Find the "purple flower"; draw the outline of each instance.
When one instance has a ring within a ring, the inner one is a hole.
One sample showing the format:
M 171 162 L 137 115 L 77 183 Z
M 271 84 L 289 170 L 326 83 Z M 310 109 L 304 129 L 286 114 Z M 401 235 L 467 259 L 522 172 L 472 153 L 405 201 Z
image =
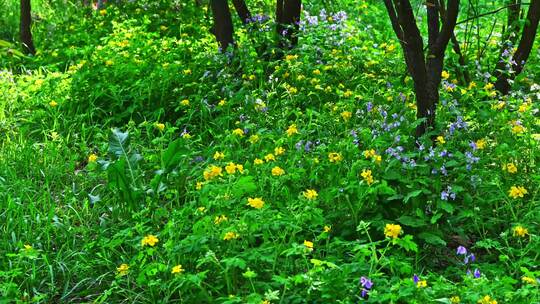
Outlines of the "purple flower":
M 372 281 L 368 278 L 364 277 L 361 277 L 360 282 L 362 287 L 366 288 L 367 289 L 371 289 L 373 285 Z
M 373 108 L 373 104 L 372 102 L 368 102 L 366 105 L 367 111 L 370 112 Z
M 456 254 L 459 255 L 466 255 L 467 253 L 467 249 L 465 247 L 461 246 L 460 245 L 457 249 Z
M 479 269 L 477 267 L 474 271 L 474 274 L 473 274 L 475 278 L 479 278 L 481 277 L 481 273 Z
M 418 283 L 420 279 L 419 278 L 416 274 L 414 274 L 413 279 L 414 283 L 417 284 Z
M 474 254 L 469 254 L 471 255 L 465 256 L 464 261 L 465 264 L 468 264 L 470 262 L 474 262 L 475 260 L 476 259 Z

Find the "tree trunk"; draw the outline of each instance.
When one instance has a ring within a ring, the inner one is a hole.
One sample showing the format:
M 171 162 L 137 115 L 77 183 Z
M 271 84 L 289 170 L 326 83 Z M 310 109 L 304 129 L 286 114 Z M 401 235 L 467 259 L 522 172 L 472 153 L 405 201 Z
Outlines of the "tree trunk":
M 280 48 L 293 48 L 297 45 L 298 41 L 297 33 L 298 33 L 301 11 L 301 0 L 278 0 L 277 3 L 276 13 L 277 29 L 278 37 L 280 37 Z
M 32 21 L 31 16 L 31 0 L 20 0 L 20 38 L 23 46 L 23 50 L 26 54 L 30 54 L 34 55 L 36 52 L 33 41 L 31 30 L 31 25 Z
M 252 16 L 244 0 L 233 0 L 233 4 L 237 13 L 243 24 L 246 24 L 250 22 Z
M 517 49 L 510 61 L 510 64 L 512 72 L 511 74 L 506 73 L 500 69 L 495 72 L 497 79 L 495 84 L 495 88 L 504 95 L 508 94 L 511 88 L 510 82 L 518 75 L 521 73 L 532 49 L 536 35 L 540 17 L 540 0 L 532 0 L 530 4 L 526 19 L 526 23 L 523 29 L 522 35 Z M 497 66 L 499 67 L 500 61 Z M 499 59 L 503 61 L 503 58 Z
M 384 0 L 394 31 L 403 49 L 405 60 L 409 73 L 413 79 L 417 106 L 417 118 L 425 120 L 416 128 L 416 136 L 418 137 L 433 129 L 435 122 L 435 112 L 439 97 L 439 86 L 441 82 L 441 73 L 443 69 L 445 50 L 452 36 L 457 20 L 457 16 L 459 9 L 459 0 L 449 0 L 441 28 L 439 20 L 439 6 L 445 4 L 436 0 L 427 0 L 426 5 L 428 17 L 428 55 L 424 54 L 423 40 L 416 22 L 412 6 L 408 0 Z
M 220 51 L 225 51 L 229 46 L 234 45 L 233 34 L 233 25 L 231 16 L 227 0 L 211 0 L 211 9 L 213 14 L 214 26 L 212 31 L 215 36 L 219 46 Z

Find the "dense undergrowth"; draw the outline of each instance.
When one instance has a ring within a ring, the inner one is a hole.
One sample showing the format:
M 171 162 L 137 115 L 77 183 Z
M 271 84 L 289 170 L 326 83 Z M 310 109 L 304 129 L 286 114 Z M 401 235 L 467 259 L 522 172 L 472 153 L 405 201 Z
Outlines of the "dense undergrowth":
M 139 1 L 95 11 L 64 3 L 38 3 L 35 33 L 38 55 L 29 58 L 8 51 L 13 37 L 0 31 L 7 44 L 0 44 L 0 205 L 0 302 L 97 303 L 529 303 L 540 302 L 539 143 L 540 58 L 537 47 L 509 97 L 496 94 L 489 74 L 499 50 L 498 37 L 469 41 L 470 45 L 482 44 L 482 58 L 470 51 L 472 83 L 463 83 L 454 54 L 447 59 L 433 145 L 429 138 L 414 139 L 415 109 L 412 85 L 382 4 L 377 1 L 305 4 L 299 45 L 278 59 L 272 19 L 261 18 L 246 27 L 236 24 L 238 47 L 225 54 L 218 54 L 206 8 L 177 1 Z M 272 4 L 255 0 L 252 10 L 268 15 Z M 16 15 L 1 22 L 16 29 Z

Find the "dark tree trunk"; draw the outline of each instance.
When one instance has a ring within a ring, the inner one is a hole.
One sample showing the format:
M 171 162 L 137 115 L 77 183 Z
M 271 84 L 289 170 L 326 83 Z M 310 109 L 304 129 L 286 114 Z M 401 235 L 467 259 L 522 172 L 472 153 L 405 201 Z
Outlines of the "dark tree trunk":
M 276 16 L 277 28 L 277 33 L 280 38 L 280 48 L 292 48 L 296 46 L 298 42 L 298 33 L 301 11 L 301 0 L 277 0 Z
M 32 21 L 31 16 L 31 0 L 20 0 L 20 38 L 23 46 L 23 50 L 26 54 L 30 54 L 34 55 L 36 52 L 33 41 L 31 30 L 31 25 Z
M 521 73 L 530 54 L 534 43 L 540 18 L 540 0 L 532 0 L 530 4 L 526 19 L 526 21 L 517 50 L 513 55 L 510 62 L 512 72 L 510 75 L 504 71 L 505 65 L 503 58 L 501 57 L 494 75 L 498 78 L 495 84 L 495 88 L 504 95 L 508 94 L 511 88 L 510 82 L 518 75 Z
M 459 9 L 459 0 L 449 0 L 445 10 L 447 15 L 443 17 L 442 28 L 439 23 L 440 13 L 439 5 L 445 5 L 437 0 L 428 0 L 426 4 L 428 19 L 428 51 L 427 56 L 424 52 L 423 40 L 415 19 L 414 12 L 409 0 L 384 0 L 394 31 L 402 46 L 408 71 L 413 79 L 417 106 L 417 118 L 425 120 L 417 127 L 416 134 L 417 138 L 431 130 L 435 123 L 435 112 L 439 97 L 439 86 L 441 82 L 441 74 L 443 69 L 445 50 L 452 36 L 457 20 L 457 16 Z
M 237 13 L 243 24 L 246 24 L 250 22 L 252 16 L 244 0 L 233 0 L 233 4 Z
M 221 51 L 225 51 L 228 47 L 232 45 L 234 46 L 233 33 L 234 30 L 231 16 L 227 0 L 211 0 L 211 8 L 213 15 L 214 25 L 212 31 L 215 36 L 218 43 Z

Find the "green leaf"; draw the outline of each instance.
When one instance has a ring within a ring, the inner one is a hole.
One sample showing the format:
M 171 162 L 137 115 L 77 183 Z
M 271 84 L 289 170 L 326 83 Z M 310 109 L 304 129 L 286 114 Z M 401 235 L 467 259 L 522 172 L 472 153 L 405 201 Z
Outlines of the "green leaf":
M 405 196 L 404 201 L 405 203 L 409 201 L 411 198 L 416 197 L 421 194 L 423 190 L 416 190 L 414 191 L 413 191 L 409 193 Z
M 129 136 L 128 132 L 121 132 L 118 128 L 114 128 L 111 133 L 109 137 L 109 147 L 108 151 L 114 155 L 118 158 L 124 156 L 128 159 L 128 147 L 129 141 L 128 143 Z
M 257 189 L 257 187 L 252 176 L 243 176 L 234 184 L 232 192 L 234 196 L 239 197 L 240 197 L 246 194 L 255 192 Z
M 446 246 L 446 242 L 439 236 L 433 233 L 427 232 L 423 232 L 418 235 L 419 238 L 424 240 L 428 243 L 433 245 L 437 245 Z
M 185 141 L 183 138 L 179 138 L 170 143 L 166 150 L 163 152 L 162 159 L 162 164 L 163 168 L 166 172 L 170 172 L 173 168 L 179 165 L 181 158 L 187 154 L 187 148 L 185 145 Z
M 424 219 L 417 218 L 410 216 L 405 215 L 400 217 L 396 220 L 399 221 L 401 224 L 406 225 L 412 227 L 422 227 L 427 225 L 427 224 Z

